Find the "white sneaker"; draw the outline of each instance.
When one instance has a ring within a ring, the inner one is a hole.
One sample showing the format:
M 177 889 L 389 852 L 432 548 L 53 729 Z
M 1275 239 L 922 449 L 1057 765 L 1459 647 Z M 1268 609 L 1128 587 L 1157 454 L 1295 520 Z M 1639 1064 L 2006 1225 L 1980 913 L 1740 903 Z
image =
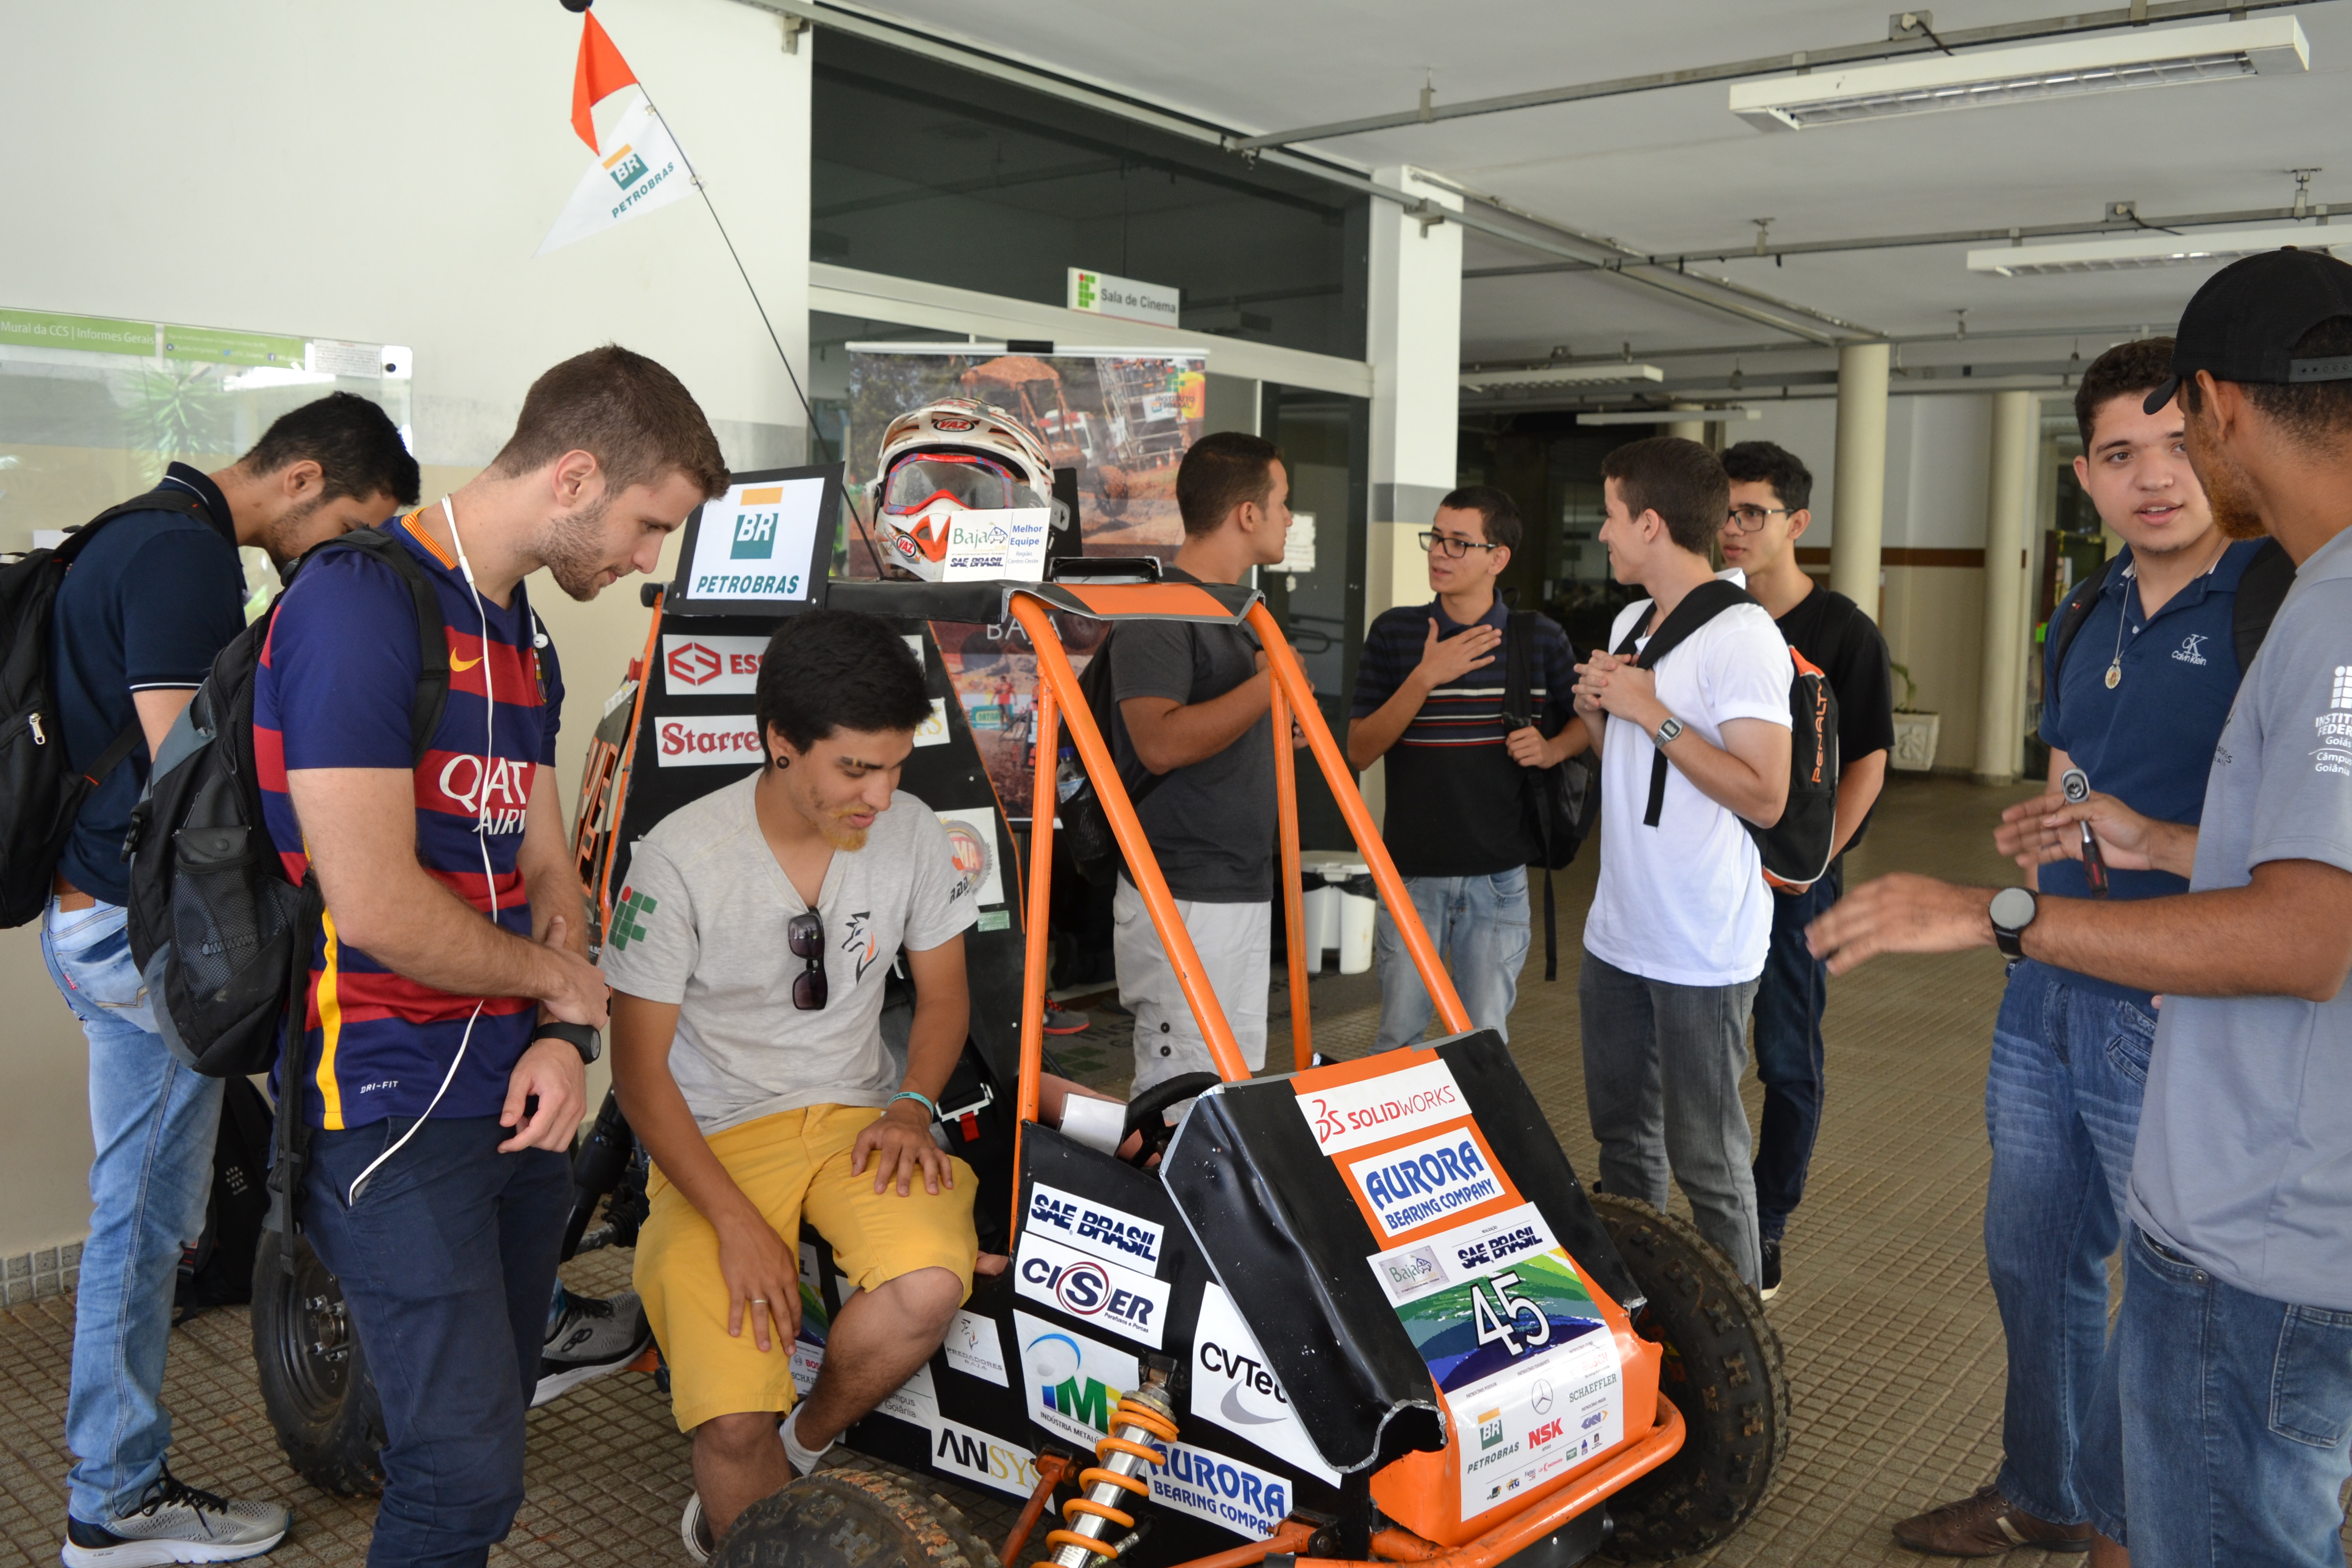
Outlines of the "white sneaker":
M 224 1563 L 268 1552 L 283 1540 L 290 1526 L 290 1511 L 278 1504 L 228 1500 L 185 1485 L 165 1471 L 143 1493 L 139 1507 L 127 1515 L 95 1525 L 69 1517 L 68 1539 L 60 1556 L 67 1568 L 154 1568 L 163 1564 Z
M 708 1563 L 715 1551 L 715 1544 L 698 1493 L 690 1493 L 680 1521 L 680 1538 L 689 1559 L 697 1564 Z
M 544 1342 L 541 1374 L 532 1395 L 533 1409 L 578 1386 L 625 1369 L 636 1361 L 652 1341 L 652 1332 L 637 1292 L 628 1289 L 608 1300 L 567 1295 L 556 1323 Z

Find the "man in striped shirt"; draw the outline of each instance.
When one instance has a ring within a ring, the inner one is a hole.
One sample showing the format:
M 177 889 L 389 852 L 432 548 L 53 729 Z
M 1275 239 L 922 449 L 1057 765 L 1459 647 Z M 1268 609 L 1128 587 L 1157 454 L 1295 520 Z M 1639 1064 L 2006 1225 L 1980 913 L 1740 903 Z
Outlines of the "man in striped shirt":
M 1360 770 L 1387 756 L 1385 841 L 1426 929 L 1446 962 L 1475 1026 L 1504 1034 L 1530 939 L 1527 867 L 1541 855 L 1528 811 L 1528 769 L 1554 766 L 1589 743 L 1571 706 L 1574 658 L 1563 630 L 1548 617 L 1532 616 L 1528 697 L 1535 721 L 1512 730 L 1504 713 L 1509 613 L 1495 590 L 1522 537 L 1522 522 L 1509 496 L 1490 486 L 1469 486 L 1447 494 L 1421 539 L 1434 599 L 1426 605 L 1389 609 L 1373 622 L 1360 663 L 1348 741 L 1350 763 Z M 1419 1042 L 1432 1016 L 1433 1005 L 1384 908 L 1377 918 L 1375 949 L 1383 1004 L 1376 1049 L 1386 1050 Z

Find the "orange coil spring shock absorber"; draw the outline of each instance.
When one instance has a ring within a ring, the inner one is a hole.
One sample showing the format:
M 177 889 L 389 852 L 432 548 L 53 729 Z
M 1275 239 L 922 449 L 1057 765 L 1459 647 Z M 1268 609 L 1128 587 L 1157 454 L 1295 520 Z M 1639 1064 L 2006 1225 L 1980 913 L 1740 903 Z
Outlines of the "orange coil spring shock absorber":
M 1064 1504 L 1064 1519 L 1071 1528 L 1054 1531 L 1047 1537 L 1053 1568 L 1078 1568 L 1116 1558 L 1118 1549 L 1104 1541 L 1113 1524 L 1127 1531 L 1135 1529 L 1135 1517 L 1112 1505 L 1129 1500 L 1120 1494 L 1149 1498 L 1149 1484 L 1138 1477 L 1149 1467 L 1165 1463 L 1163 1456 L 1142 1439 L 1150 1436 L 1171 1443 L 1179 1436 L 1171 1405 L 1162 1389 L 1155 1384 L 1123 1397 L 1113 1417 L 1110 1435 L 1096 1444 L 1098 1465 L 1078 1474 L 1081 1494 Z

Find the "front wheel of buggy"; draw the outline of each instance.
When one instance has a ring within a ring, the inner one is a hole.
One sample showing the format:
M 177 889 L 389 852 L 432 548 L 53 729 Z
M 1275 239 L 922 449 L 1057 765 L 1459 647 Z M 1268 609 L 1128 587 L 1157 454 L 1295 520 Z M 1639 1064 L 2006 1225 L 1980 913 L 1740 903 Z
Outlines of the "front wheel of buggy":
M 1724 1257 L 1691 1224 L 1622 1195 L 1593 1193 L 1591 1202 L 1618 1252 L 1647 1300 L 1632 1322 L 1636 1332 L 1664 1346 L 1660 1390 L 1682 1413 L 1687 1436 L 1675 1458 L 1613 1496 L 1608 1503 L 1616 1526 L 1610 1554 L 1634 1560 L 1669 1560 L 1702 1551 L 1726 1539 L 1757 1510 L 1789 1442 L 1792 1407 L 1779 1340 L 1756 1296 Z
M 712 1568 L 996 1568 L 995 1552 L 973 1531 L 960 1511 L 937 1493 L 920 1493 L 899 1479 L 876 1472 L 837 1467 L 797 1479 L 741 1512 L 711 1559 Z
M 380 1493 L 384 1479 L 380 1457 L 385 1433 L 379 1401 L 336 1279 L 303 1237 L 294 1237 L 292 1273 L 279 1266 L 287 1238 L 281 1232 L 265 1230 L 257 1249 L 251 1316 L 257 1373 L 269 1420 L 294 1470 L 314 1484 L 337 1495 L 358 1496 Z

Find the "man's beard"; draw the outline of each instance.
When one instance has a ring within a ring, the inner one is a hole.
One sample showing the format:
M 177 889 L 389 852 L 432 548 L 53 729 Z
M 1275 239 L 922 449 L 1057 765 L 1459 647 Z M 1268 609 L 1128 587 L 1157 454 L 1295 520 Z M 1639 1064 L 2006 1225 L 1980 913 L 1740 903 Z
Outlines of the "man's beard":
M 2241 473 L 2224 459 L 2208 462 L 2210 472 L 2202 477 L 2210 512 L 2220 532 L 2227 539 L 2240 541 L 2264 538 L 2268 530 L 2250 499 Z
M 324 503 L 324 496 L 291 507 L 270 525 L 261 543 L 264 550 L 282 575 L 300 553 L 295 542 L 299 533 Z
M 854 828 L 846 825 L 845 818 L 850 813 L 827 815 L 816 820 L 821 836 L 836 850 L 854 852 L 862 850 L 867 841 L 870 828 Z
M 600 497 L 567 518 L 550 519 L 544 527 L 537 553 L 558 586 L 577 602 L 593 601 L 603 586 L 602 579 L 611 567 L 599 552 L 601 527 L 609 505 L 608 497 Z

